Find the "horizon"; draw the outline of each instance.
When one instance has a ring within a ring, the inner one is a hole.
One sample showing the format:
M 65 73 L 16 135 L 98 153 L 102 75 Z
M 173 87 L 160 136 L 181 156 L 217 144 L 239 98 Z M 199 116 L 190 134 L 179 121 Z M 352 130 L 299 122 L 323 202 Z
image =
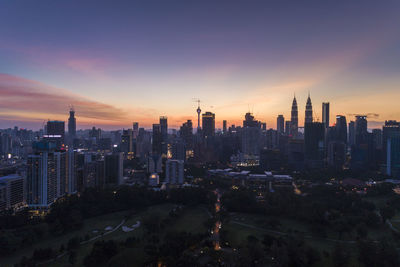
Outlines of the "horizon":
M 311 93 L 314 117 L 321 118 L 321 102 L 331 102 L 331 122 L 339 114 L 343 115 L 377 113 L 378 117 L 369 121 L 369 128 L 378 128 L 387 120 L 400 120 L 400 113 L 396 99 L 400 97 L 399 59 L 400 27 L 396 11 L 400 4 L 393 0 L 380 5 L 372 1 L 357 3 L 340 3 L 312 1 L 314 5 L 304 6 L 297 2 L 272 3 L 258 2 L 248 5 L 223 1 L 216 3 L 209 2 L 182 4 L 176 2 L 154 5 L 143 3 L 96 1 L 95 7 L 89 3 L 80 3 L 80 8 L 76 10 L 74 1 L 66 3 L 43 2 L 11 3 L 0 3 L 0 33 L 3 39 L 0 45 L 0 98 L 4 101 L 0 113 L 0 128 L 18 126 L 38 128 L 48 119 L 65 120 L 69 104 L 76 108 L 79 127 L 97 127 L 108 129 L 128 127 L 134 120 L 147 127 L 158 121 L 159 116 L 167 115 L 171 128 L 177 128 L 188 119 L 196 120 L 196 104 L 194 98 L 200 98 L 202 111 L 210 111 L 216 114 L 217 127 L 221 127 L 223 120 L 227 120 L 229 125 L 241 123 L 243 115 L 250 111 L 259 120 L 267 123 L 268 128 L 276 128 L 276 118 L 280 113 L 289 120 L 292 97 L 296 93 L 299 109 L 299 125 L 303 124 L 307 92 Z

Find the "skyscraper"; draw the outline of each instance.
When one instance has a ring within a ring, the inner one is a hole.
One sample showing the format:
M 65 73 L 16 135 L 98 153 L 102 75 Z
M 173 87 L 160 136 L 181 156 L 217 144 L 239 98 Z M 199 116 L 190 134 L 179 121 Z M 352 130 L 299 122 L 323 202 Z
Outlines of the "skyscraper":
M 284 117 L 283 115 L 278 115 L 277 120 L 277 130 L 278 134 L 283 134 L 285 130 L 284 131 L 285 124 L 284 126 L 285 122 Z
M 358 115 L 360 116 L 356 116 L 355 127 L 355 143 L 356 145 L 365 144 L 368 142 L 367 120 L 367 118 L 366 116 Z
M 204 139 L 209 137 L 214 136 L 215 132 L 215 114 L 210 112 L 207 112 L 202 114 L 202 127 Z
M 336 118 L 336 125 L 335 127 L 336 137 L 335 139 L 344 143 L 347 144 L 347 126 L 346 117 L 341 115 L 337 115 Z
M 162 139 L 161 128 L 160 124 L 153 124 L 152 141 L 152 153 L 156 155 L 161 155 L 162 153 Z
M 223 120 L 223 133 L 226 133 L 227 131 L 227 121 L 225 120 Z
M 167 118 L 166 116 L 162 116 L 160 117 L 160 121 L 161 139 L 162 155 L 166 156 L 168 151 L 168 125 Z
M 76 133 L 76 118 L 74 117 L 75 113 L 74 109 L 72 108 L 71 108 L 69 113 L 70 115 L 68 121 L 68 132 L 69 140 L 72 141 L 73 141 L 74 137 L 75 139 Z M 73 143 L 71 141 L 71 144 Z
M 330 111 L 330 106 L 329 102 L 323 102 L 322 105 L 322 121 L 325 125 L 326 128 L 330 127 L 329 126 L 329 118 L 330 114 L 328 113 L 330 113 L 329 109 Z
M 325 143 L 325 128 L 323 123 L 317 122 L 311 122 L 305 124 L 304 142 L 305 146 L 305 156 L 310 167 L 322 167 L 323 165 L 325 146 L 324 141 Z
M 298 133 L 298 110 L 297 103 L 295 95 L 292 103 L 291 116 L 291 129 L 290 133 L 293 137 L 297 137 Z
M 136 139 L 139 133 L 139 123 L 137 122 L 133 122 L 133 138 Z
M 354 121 L 350 121 L 348 125 L 348 144 L 351 146 L 355 145 L 355 123 Z
M 246 113 L 245 118 L 243 122 L 242 137 L 242 152 L 246 155 L 259 155 L 260 149 L 261 126 L 260 122 L 254 119 L 254 116 L 250 113 Z
M 305 114 L 305 124 L 308 123 L 314 122 L 313 121 L 313 117 L 312 104 L 310 96 L 310 95 L 309 93 L 306 105 Z
M 64 143 L 65 139 L 65 122 L 63 121 L 50 121 L 50 119 L 47 123 L 47 133 L 44 137 L 47 139 L 56 143 L 57 148 L 60 148 Z

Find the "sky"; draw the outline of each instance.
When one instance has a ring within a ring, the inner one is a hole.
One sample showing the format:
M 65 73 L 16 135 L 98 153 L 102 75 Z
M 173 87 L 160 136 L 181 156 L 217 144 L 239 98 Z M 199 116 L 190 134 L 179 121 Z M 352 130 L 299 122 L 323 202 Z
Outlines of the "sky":
M 303 122 L 307 94 L 311 94 L 315 120 L 321 120 L 322 102 L 330 102 L 332 123 L 337 114 L 346 115 L 349 122 L 355 114 L 377 113 L 369 118 L 369 127 L 379 127 L 385 119 L 400 119 L 400 1 L 222 1 L 57 1 L 15 1 L 0 1 L 0 128 L 17 126 L 38 129 L 49 119 L 67 121 L 70 105 L 76 110 L 78 128 L 100 127 L 104 129 L 129 128 L 134 121 L 147 128 L 158 121 L 159 116 L 168 116 L 169 126 L 177 128 L 188 119 L 192 119 L 197 127 L 195 99 L 201 99 L 201 110 L 215 112 L 217 127 L 221 127 L 223 119 L 230 124 L 240 124 L 246 112 L 252 112 L 257 119 L 267 123 L 267 128 L 276 127 L 276 116 L 281 113 L 289 121 L 292 100 L 295 93 L 299 107 L 299 123 Z

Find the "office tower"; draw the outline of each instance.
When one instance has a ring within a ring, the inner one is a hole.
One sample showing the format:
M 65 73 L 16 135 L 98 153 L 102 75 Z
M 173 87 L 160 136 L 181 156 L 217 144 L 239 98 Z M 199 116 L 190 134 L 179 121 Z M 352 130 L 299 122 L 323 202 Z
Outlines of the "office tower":
M 310 95 L 309 93 L 306 105 L 305 114 L 305 124 L 308 123 L 314 122 L 313 121 L 313 117 L 312 104 L 310 96 Z
M 77 153 L 73 149 L 69 149 L 67 152 L 67 173 L 68 171 L 67 178 L 68 176 L 67 182 L 67 186 L 66 190 L 68 194 L 72 194 L 76 192 L 77 190 L 76 172 L 77 168 L 77 161 L 76 157 Z
M 160 124 L 153 124 L 152 139 L 152 153 L 157 155 L 161 155 L 162 153 L 162 139 L 161 128 Z
M 11 174 L 6 176 L 0 177 L 0 211 L 13 209 L 17 209 L 26 205 L 26 192 L 25 179 L 19 175 L 15 174 Z
M 289 137 L 291 130 L 291 121 L 285 121 L 285 135 L 288 135 Z
M 322 121 L 325 125 L 326 128 L 330 127 L 329 126 L 330 107 L 330 103 L 328 102 L 323 102 L 322 105 Z
M 382 140 L 383 150 L 383 154 L 386 158 L 387 152 L 386 154 L 387 141 L 391 136 L 396 135 L 399 133 L 400 133 L 400 122 L 398 122 L 394 120 L 388 120 L 390 121 L 385 121 L 385 123 L 383 127 L 382 128 Z
M 73 140 L 76 136 L 76 123 L 75 112 L 73 108 L 71 108 L 69 113 L 70 115 L 68 121 L 68 134 L 71 145 Z
M 133 122 L 133 138 L 136 139 L 139 133 L 139 123 L 137 122 Z
M 347 144 L 347 126 L 346 117 L 341 115 L 337 115 L 336 118 L 336 123 L 335 127 L 336 137 L 335 139 L 344 143 Z
M 368 142 L 367 120 L 367 118 L 366 116 L 358 115 L 360 116 L 356 116 L 355 127 L 355 143 L 356 145 L 365 144 Z
M 202 114 L 202 123 L 203 137 L 206 138 L 213 137 L 215 133 L 215 114 L 210 112 L 207 112 Z
M 313 168 L 314 167 L 318 168 L 323 167 L 323 164 L 325 148 L 324 141 L 325 143 L 325 127 L 323 123 L 317 122 L 305 123 L 304 143 L 305 147 L 305 157 L 309 166 Z
M 131 158 L 133 154 L 133 133 L 132 129 L 126 129 L 128 130 L 123 130 L 121 137 L 121 152 L 123 152 L 126 157 L 130 157 Z
M 227 121 L 225 120 L 223 120 L 223 133 L 225 134 L 227 131 Z
M 348 133 L 349 131 L 348 138 L 348 144 L 351 146 L 355 145 L 355 123 L 354 121 L 350 121 L 348 125 Z
M 284 127 L 285 127 L 285 123 L 284 116 L 282 115 L 278 115 L 277 120 L 277 130 L 278 134 L 283 134 L 285 132 Z
M 298 111 L 296 98 L 295 96 L 292 103 L 291 116 L 291 122 L 290 135 L 295 138 L 298 134 Z
M 152 134 L 144 129 L 145 128 L 139 128 L 139 132 L 138 136 L 136 140 L 136 156 L 140 158 L 141 158 L 142 161 L 145 161 L 145 158 L 151 153 L 152 149 L 152 144 L 151 142 L 152 138 Z
M 181 160 L 170 160 L 172 159 L 166 161 L 166 175 L 165 182 L 168 184 L 183 184 L 184 180 L 184 162 Z
M 245 155 L 259 155 L 260 149 L 260 143 L 261 133 L 260 122 L 254 119 L 254 116 L 250 113 L 246 113 L 245 118 L 243 122 L 242 135 L 242 153 Z
M 64 195 L 67 190 L 67 156 L 65 151 L 57 151 L 55 143 L 51 142 L 41 141 L 33 144 L 34 154 L 28 156 L 27 165 L 28 205 L 35 208 L 48 207 L 58 198 Z
M 389 136 L 387 137 L 386 146 L 386 174 L 393 177 L 400 178 L 400 132 L 394 132 Z
M 123 153 L 121 152 L 117 152 L 119 153 L 106 154 L 104 158 L 105 173 L 104 174 L 105 180 L 105 184 L 108 185 L 120 185 L 124 183 L 123 178 Z
M 47 124 L 47 134 L 43 137 L 50 141 L 54 141 L 56 144 L 57 148 L 62 148 L 60 147 L 64 144 L 65 132 L 65 122 L 63 121 L 48 121 Z
M 163 156 L 166 157 L 168 150 L 168 128 L 167 117 L 163 116 L 160 117 L 160 121 L 161 139 L 162 137 L 161 143 L 161 147 L 162 151 L 161 151 Z
M 194 140 L 193 135 L 193 125 L 191 120 L 186 121 L 188 122 L 183 123 L 181 127 L 180 128 L 179 135 L 180 137 L 183 141 L 185 148 L 185 150 L 186 158 L 193 157 Z

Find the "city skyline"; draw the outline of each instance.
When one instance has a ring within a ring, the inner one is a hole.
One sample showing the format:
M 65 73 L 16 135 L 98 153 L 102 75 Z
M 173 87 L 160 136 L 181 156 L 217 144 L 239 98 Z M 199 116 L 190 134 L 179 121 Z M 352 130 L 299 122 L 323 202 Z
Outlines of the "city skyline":
M 81 3 L 79 10 L 74 9 L 74 3 L 52 3 L 44 1 L 40 3 L 23 3 L 27 8 L 22 9 L 19 3 L 0 3 L 1 41 L 0 47 L 0 96 L 3 102 L 0 112 L 1 128 L 16 126 L 39 129 L 47 119 L 67 121 L 69 104 L 75 107 L 78 129 L 94 126 L 106 129 L 129 128 L 134 120 L 147 128 L 158 121 L 159 116 L 167 116 L 169 128 L 177 128 L 188 119 L 197 122 L 195 97 L 201 99 L 202 114 L 208 111 L 216 113 L 216 128 L 222 128 L 222 121 L 226 119 L 228 124 L 240 125 L 246 112 L 252 112 L 257 119 L 267 123 L 267 128 L 276 128 L 276 117 L 281 113 L 288 121 L 293 93 L 296 94 L 299 112 L 299 126 L 303 125 L 307 95 L 310 90 L 314 116 L 322 122 L 322 102 L 330 102 L 330 121 L 334 123 L 336 115 L 345 115 L 350 122 L 354 114 L 378 113 L 380 117 L 368 119 L 368 128 L 380 127 L 385 120 L 400 119 L 397 100 L 400 96 L 399 83 L 399 22 L 397 18 L 399 3 L 391 1 L 379 5 L 365 0 L 362 5 L 355 3 L 314 3 L 313 8 L 292 1 L 289 8 L 283 3 L 257 3 L 246 6 L 228 2 L 182 5 L 177 3 L 152 5 L 123 2 L 116 3 L 96 2 L 95 8 L 89 3 Z

